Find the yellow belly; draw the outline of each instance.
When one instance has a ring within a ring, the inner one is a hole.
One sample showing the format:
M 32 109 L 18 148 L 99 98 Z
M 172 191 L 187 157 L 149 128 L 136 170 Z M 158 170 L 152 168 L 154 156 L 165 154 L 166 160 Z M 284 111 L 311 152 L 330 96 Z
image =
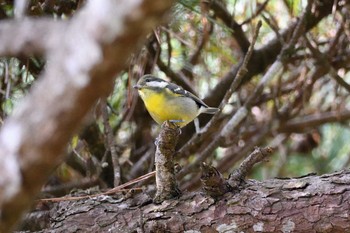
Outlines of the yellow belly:
M 198 109 L 195 102 L 189 98 L 185 98 L 176 96 L 170 96 L 166 93 L 155 93 L 151 91 L 147 90 L 139 91 L 140 95 L 143 100 L 148 111 L 152 117 L 157 123 L 161 125 L 164 121 L 171 120 L 177 120 L 182 122 L 176 123 L 179 127 L 183 127 L 193 120 L 193 119 L 197 117 Z

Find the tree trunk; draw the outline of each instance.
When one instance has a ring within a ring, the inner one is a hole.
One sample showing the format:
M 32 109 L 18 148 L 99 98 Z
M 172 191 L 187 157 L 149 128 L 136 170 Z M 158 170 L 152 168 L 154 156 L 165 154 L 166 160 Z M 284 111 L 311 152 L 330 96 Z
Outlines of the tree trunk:
M 50 227 L 44 231 L 63 232 L 246 232 L 330 232 L 350 232 L 350 218 L 349 214 L 350 196 L 350 170 L 334 173 L 334 174 L 318 176 L 310 175 L 301 178 L 281 179 L 273 179 L 262 182 L 249 179 L 240 192 L 234 193 L 226 193 L 220 200 L 215 200 L 201 193 L 187 193 L 178 199 L 168 200 L 159 205 L 151 204 L 151 197 L 144 193 L 133 197 L 116 199 L 111 196 L 102 195 L 97 197 L 75 201 L 64 201 L 54 205 L 50 213 Z

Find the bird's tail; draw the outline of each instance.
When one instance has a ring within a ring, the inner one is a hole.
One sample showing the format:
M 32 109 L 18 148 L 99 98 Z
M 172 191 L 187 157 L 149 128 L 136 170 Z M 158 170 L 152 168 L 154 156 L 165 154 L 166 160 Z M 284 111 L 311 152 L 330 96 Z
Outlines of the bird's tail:
M 202 113 L 210 114 L 214 114 L 219 111 L 219 108 L 207 107 L 208 108 L 203 108 Z

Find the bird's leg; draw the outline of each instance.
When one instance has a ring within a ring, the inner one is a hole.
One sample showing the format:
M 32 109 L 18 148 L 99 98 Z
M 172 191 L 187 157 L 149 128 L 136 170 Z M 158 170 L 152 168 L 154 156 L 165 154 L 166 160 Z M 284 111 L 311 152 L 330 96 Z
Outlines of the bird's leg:
M 181 123 L 185 121 L 181 120 L 168 120 L 169 122 L 175 124 L 176 126 L 176 123 Z M 156 146 L 159 146 L 159 139 L 158 136 L 155 140 L 155 142 L 154 142 Z M 183 133 L 182 132 L 180 127 L 178 125 L 177 130 L 179 130 L 179 134 Z
M 175 123 L 173 124 L 180 123 L 184 122 L 184 120 L 169 120 L 170 123 Z M 178 125 L 179 134 L 183 133 L 182 132 L 180 127 Z
M 169 122 L 174 123 L 181 123 L 185 121 L 181 120 L 169 120 Z

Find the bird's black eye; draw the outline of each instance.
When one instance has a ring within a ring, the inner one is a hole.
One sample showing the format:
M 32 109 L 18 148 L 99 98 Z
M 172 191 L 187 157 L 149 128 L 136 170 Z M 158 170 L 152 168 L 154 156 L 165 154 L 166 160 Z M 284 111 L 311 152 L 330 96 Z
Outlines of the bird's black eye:
M 148 78 L 147 79 L 146 77 L 145 82 L 150 82 L 152 80 Z

